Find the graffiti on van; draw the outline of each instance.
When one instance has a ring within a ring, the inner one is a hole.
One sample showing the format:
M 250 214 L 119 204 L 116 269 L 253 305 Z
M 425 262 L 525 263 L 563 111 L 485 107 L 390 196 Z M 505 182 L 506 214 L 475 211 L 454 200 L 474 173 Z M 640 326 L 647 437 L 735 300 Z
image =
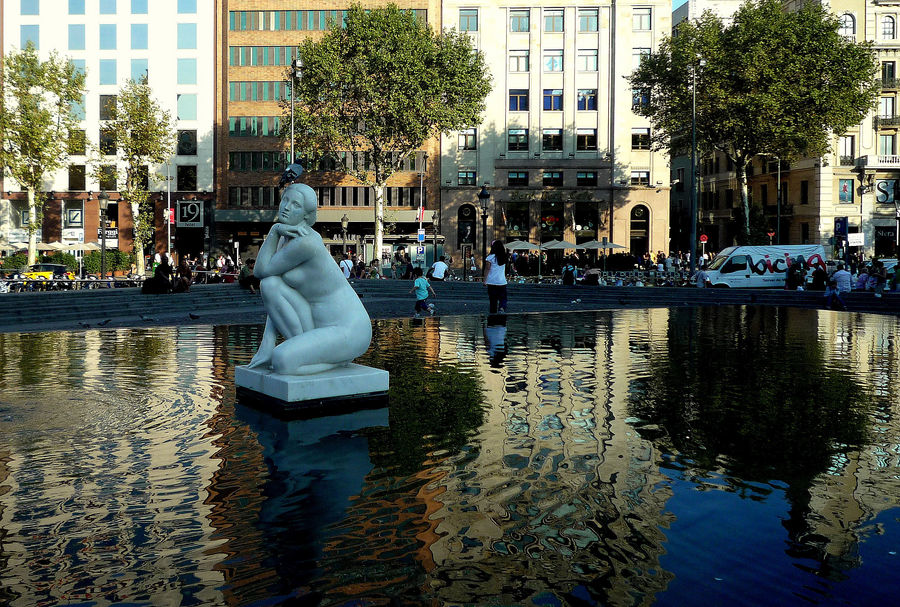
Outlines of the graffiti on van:
M 776 257 L 773 261 L 769 255 L 765 255 L 764 259 L 751 260 L 749 265 L 753 273 L 760 275 L 779 273 L 785 273 L 794 261 L 787 252 L 783 257 Z M 826 265 L 825 261 L 820 254 L 815 253 L 806 258 L 799 256 L 795 259 L 801 263 L 801 269 L 821 268 L 826 271 Z

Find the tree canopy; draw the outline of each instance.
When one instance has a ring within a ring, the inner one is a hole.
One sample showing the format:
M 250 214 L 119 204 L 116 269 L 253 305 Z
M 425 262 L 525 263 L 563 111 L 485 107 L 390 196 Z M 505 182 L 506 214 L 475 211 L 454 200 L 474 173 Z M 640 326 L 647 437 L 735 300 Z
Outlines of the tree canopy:
M 745 167 L 754 156 L 765 154 L 787 159 L 822 156 L 829 151 L 832 137 L 859 123 L 874 106 L 878 90 L 875 79 L 877 63 L 869 43 L 858 43 L 838 33 L 838 19 L 819 3 L 806 3 L 798 11 L 787 11 L 780 0 L 749 0 L 737 10 L 729 26 L 708 10 L 698 20 L 679 23 L 674 35 L 663 40 L 657 52 L 645 57 L 630 79 L 632 87 L 649 93 L 649 101 L 635 109 L 639 114 L 649 117 L 654 127 L 654 143 L 676 155 L 686 154 L 691 146 L 693 93 L 696 89 L 696 130 L 698 149 L 705 156 L 720 151 L 733 161 L 741 187 L 744 235 L 749 235 L 750 216 Z
M 33 43 L 29 43 L 24 50 L 10 52 L 3 59 L 3 78 L 0 99 L 0 163 L 8 174 L 27 192 L 29 217 L 28 264 L 34 264 L 36 257 L 36 235 L 41 225 L 41 212 L 45 178 L 51 176 L 67 162 L 69 141 L 80 125 L 72 110 L 73 106 L 82 103 L 84 92 L 84 75 L 67 59 L 52 51 L 47 61 L 42 61 Z
M 302 67 L 296 86 L 295 131 L 297 149 L 309 159 L 328 157 L 342 170 L 375 189 L 375 251 L 380 251 L 383 237 L 384 184 L 391 175 L 402 167 L 405 159 L 428 139 L 450 131 L 479 125 L 491 84 L 483 55 L 474 49 L 468 36 L 455 31 L 436 32 L 410 12 L 391 4 L 384 8 L 365 9 L 358 5 L 351 6 L 342 24 L 336 22 L 322 38 L 305 40 L 299 47 L 298 54 Z M 289 135 L 290 119 L 285 121 L 284 135 Z M 290 116 L 290 102 L 285 102 L 285 115 Z
M 168 160 L 174 151 L 175 137 L 174 124 L 170 113 L 164 110 L 152 96 L 150 88 L 145 79 L 139 82 L 131 80 L 121 87 L 116 97 L 115 106 L 108 108 L 111 119 L 104 122 L 103 128 L 109 131 L 115 141 L 117 165 L 117 182 L 124 183 L 124 188 L 119 188 L 122 198 L 130 204 L 134 225 L 134 244 L 138 274 L 144 274 L 143 246 L 153 237 L 153 209 L 149 199 L 148 185 L 150 164 L 160 164 Z M 106 158 L 95 160 L 97 176 L 101 175 Z

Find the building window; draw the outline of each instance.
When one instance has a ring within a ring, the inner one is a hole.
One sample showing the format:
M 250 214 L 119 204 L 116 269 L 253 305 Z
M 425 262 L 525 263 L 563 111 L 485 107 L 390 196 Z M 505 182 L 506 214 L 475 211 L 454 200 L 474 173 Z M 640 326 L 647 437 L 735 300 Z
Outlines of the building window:
M 179 23 L 177 26 L 177 49 L 197 49 L 197 25 L 194 23 Z
M 508 172 L 508 186 L 513 187 L 528 187 L 528 172 L 517 171 L 515 172 Z
M 562 89 L 543 89 L 543 109 L 551 111 L 562 111 Z
M 597 130 L 592 128 L 578 128 L 576 131 L 576 151 L 589 151 L 597 149 Z
M 579 49 L 577 55 L 577 63 L 576 67 L 578 71 L 587 72 L 598 72 L 598 50 L 594 49 Z
M 86 131 L 79 129 L 70 130 L 67 145 L 67 150 L 70 155 L 84 155 L 86 152 Z
M 881 24 L 881 34 L 882 39 L 894 39 L 896 36 L 896 22 L 893 16 L 883 16 Z
M 196 14 L 197 10 L 197 5 L 196 0 L 178 0 L 177 7 L 177 12 L 180 14 Z
M 895 116 L 895 97 L 881 97 L 879 100 L 879 117 L 884 118 L 891 118 Z
M 530 32 L 530 10 L 526 9 L 515 9 L 510 11 L 510 32 Z
M 883 83 L 889 86 L 893 86 L 896 75 L 896 62 L 892 61 L 886 61 L 881 63 L 881 77 Z
M 597 110 L 597 89 L 578 89 L 577 106 L 578 110 Z
M 633 8 L 633 30 L 640 31 L 646 31 L 651 29 L 652 12 L 652 8 Z
M 458 147 L 462 150 L 476 150 L 476 128 L 470 128 L 459 133 L 458 138 Z
M 82 191 L 86 190 L 86 165 L 70 165 L 68 169 L 68 189 L 71 191 Z
M 107 156 L 116 154 L 116 134 L 114 130 L 110 129 L 105 129 L 101 128 L 99 134 L 99 143 L 100 153 Z
M 177 165 L 177 177 L 176 182 L 178 191 L 197 191 L 197 165 Z
M 558 128 L 549 128 L 547 129 L 543 129 L 542 136 L 542 151 L 560 151 L 563 149 L 562 130 Z
M 71 103 L 70 108 L 70 116 L 75 120 L 86 120 L 86 103 L 85 98 L 83 95 L 80 102 L 76 101 Z
M 116 0 L 99 0 L 99 14 L 116 14 Z
M 478 31 L 478 9 L 459 9 L 459 31 Z
M 650 150 L 650 128 L 639 127 L 637 128 L 632 128 L 632 150 Z
M 595 187 L 598 182 L 597 177 L 597 173 L 594 171 L 579 171 L 576 176 L 577 178 L 576 185 L 584 187 Z
M 838 34 L 849 37 L 851 36 L 855 36 L 855 19 L 852 14 L 845 13 L 839 17 L 839 23 Z
M 197 94 L 179 94 L 177 97 L 177 120 L 197 120 Z
M 179 130 L 177 134 L 177 154 L 191 156 L 197 154 L 197 130 Z
M 634 112 L 640 109 L 640 108 L 649 104 L 649 91 L 645 89 L 632 89 L 632 108 Z
M 463 186 L 474 186 L 476 183 L 476 171 L 458 171 L 458 185 Z
M 594 8 L 595 9 L 582 9 L 578 11 L 579 29 L 580 32 L 598 32 L 598 9 Z
M 515 50 L 510 51 L 509 60 L 509 72 L 528 72 L 530 69 L 529 54 L 529 50 Z
M 85 0 L 68 0 L 69 15 L 85 15 Z
M 546 9 L 544 12 L 544 32 L 564 32 L 564 9 Z
M 542 175 L 542 186 L 563 186 L 563 173 L 560 171 L 544 171 Z
M 528 89 L 511 89 L 509 93 L 509 111 L 528 111 Z
M 29 43 L 33 44 L 36 49 L 40 49 L 39 40 L 39 25 L 22 25 L 20 28 L 20 48 L 25 49 Z
M 131 79 L 137 82 L 144 82 L 149 83 L 148 63 L 148 59 L 131 59 Z
M 21 0 L 20 5 L 20 15 L 40 15 L 39 6 L 39 0 Z
M 851 135 L 849 136 L 843 136 L 839 138 L 839 164 L 842 166 L 852 166 L 855 162 L 855 137 Z
M 116 50 L 117 46 L 117 33 L 115 24 L 101 24 L 99 27 L 99 50 Z
M 274 136 L 279 132 L 281 116 L 231 116 L 229 119 L 229 136 L 236 137 L 247 137 Z
M 115 85 L 117 82 L 117 61 L 114 59 L 101 59 L 99 62 L 99 84 L 104 85 Z
M 83 24 L 68 25 L 68 50 L 85 50 L 85 25 Z
M 809 203 L 809 180 L 803 180 L 800 184 L 800 204 L 805 205 Z
M 99 120 L 111 120 L 115 119 L 117 100 L 117 95 L 100 95 L 99 112 Z
M 895 154 L 895 136 L 882 134 L 883 135 L 879 135 L 879 145 L 880 155 L 886 156 L 890 156 Z
M 149 37 L 148 30 L 148 24 L 131 24 L 131 49 L 138 50 L 143 50 L 148 48 L 148 41 Z
M 631 185 L 636 185 L 649 186 L 650 182 L 650 175 L 649 171 L 631 171 L 631 177 L 630 181 Z
M 633 49 L 632 53 L 633 63 L 633 69 L 638 69 L 643 59 L 651 53 L 651 49 L 646 47 L 638 47 Z
M 563 72 L 563 50 L 546 50 L 543 57 L 544 65 L 544 72 Z
M 116 167 L 113 165 L 105 165 L 100 167 L 99 184 L 100 189 L 110 191 L 117 191 L 117 178 Z
M 526 151 L 529 149 L 528 140 L 528 129 L 510 129 L 508 136 L 508 151 Z
M 131 14 L 148 14 L 148 0 L 131 0 Z
M 197 85 L 197 59 L 193 58 L 179 58 L 177 61 L 177 84 L 184 85 Z

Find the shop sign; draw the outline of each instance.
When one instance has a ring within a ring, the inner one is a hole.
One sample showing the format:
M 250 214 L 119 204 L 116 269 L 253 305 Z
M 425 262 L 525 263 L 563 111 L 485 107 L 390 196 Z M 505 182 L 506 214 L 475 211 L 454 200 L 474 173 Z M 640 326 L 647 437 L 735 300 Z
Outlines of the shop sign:
M 176 202 L 176 227 L 183 228 L 199 228 L 203 227 L 203 209 L 204 205 L 203 201 L 191 201 L 183 200 Z

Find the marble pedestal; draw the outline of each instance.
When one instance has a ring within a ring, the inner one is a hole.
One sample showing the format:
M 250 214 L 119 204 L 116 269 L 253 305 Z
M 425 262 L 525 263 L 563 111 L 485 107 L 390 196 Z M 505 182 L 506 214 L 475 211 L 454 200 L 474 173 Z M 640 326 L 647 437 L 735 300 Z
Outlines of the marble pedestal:
M 389 384 L 389 375 L 387 371 L 355 364 L 315 374 L 296 376 L 282 375 L 265 370 L 243 366 L 235 367 L 235 384 L 238 390 L 239 401 L 274 412 L 301 414 L 307 416 L 342 413 L 356 409 L 370 408 L 386 401 Z

